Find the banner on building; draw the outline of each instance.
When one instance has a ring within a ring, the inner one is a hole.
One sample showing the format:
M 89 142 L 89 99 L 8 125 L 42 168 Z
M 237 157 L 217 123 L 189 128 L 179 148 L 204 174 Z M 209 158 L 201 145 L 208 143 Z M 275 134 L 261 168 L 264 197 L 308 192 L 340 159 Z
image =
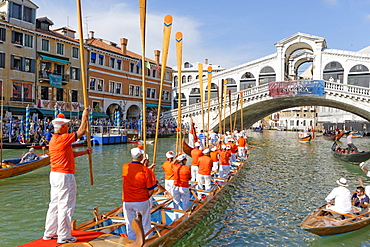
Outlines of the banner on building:
M 62 87 L 62 76 L 60 75 L 49 74 L 49 82 L 50 86 L 58 87 Z
M 276 82 L 272 82 L 268 83 L 269 95 L 272 97 L 286 97 L 309 96 L 324 96 L 325 80 L 299 80 L 297 81 L 290 81 Z

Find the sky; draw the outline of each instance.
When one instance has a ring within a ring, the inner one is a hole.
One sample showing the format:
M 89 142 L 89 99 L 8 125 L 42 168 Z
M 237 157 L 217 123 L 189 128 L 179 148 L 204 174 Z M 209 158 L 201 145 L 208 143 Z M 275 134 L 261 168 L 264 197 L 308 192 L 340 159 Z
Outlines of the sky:
M 172 67 L 177 66 L 175 40 L 175 32 L 183 32 L 183 62 L 203 62 L 208 59 L 210 64 L 219 65 L 224 68 L 229 68 L 275 53 L 276 49 L 274 44 L 298 32 L 305 33 L 325 38 L 328 48 L 353 51 L 357 51 L 370 45 L 370 0 L 242 0 L 147 0 L 146 56 L 154 60 L 154 50 L 162 50 L 163 36 L 163 20 L 166 15 L 173 15 L 173 23 L 167 65 Z M 119 38 L 128 38 L 128 50 L 141 54 L 141 46 L 139 8 L 138 0 L 81 0 L 84 19 L 84 36 L 90 31 L 95 31 L 95 37 L 119 43 Z M 37 17 L 42 17 L 46 16 L 54 22 L 53 29 L 67 26 L 77 31 L 77 13 L 75 0 L 31 0 L 38 6 Z

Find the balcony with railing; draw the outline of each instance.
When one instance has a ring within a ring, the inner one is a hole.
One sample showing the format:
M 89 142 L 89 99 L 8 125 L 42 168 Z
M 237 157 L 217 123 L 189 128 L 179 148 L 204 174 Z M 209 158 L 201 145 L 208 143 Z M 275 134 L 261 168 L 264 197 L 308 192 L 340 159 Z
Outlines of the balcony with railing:
M 57 72 L 45 71 L 44 69 L 43 71 L 39 71 L 39 79 L 42 80 L 49 81 L 49 77 L 50 73 L 52 75 L 58 75 L 62 76 L 62 79 L 63 83 L 68 83 L 70 79 L 70 76 L 66 74 Z

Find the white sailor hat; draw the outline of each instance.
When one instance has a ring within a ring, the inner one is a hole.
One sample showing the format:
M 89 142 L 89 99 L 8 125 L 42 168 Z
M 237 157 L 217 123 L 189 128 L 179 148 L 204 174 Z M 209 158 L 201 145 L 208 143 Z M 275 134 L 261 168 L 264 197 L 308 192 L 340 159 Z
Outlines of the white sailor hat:
M 201 146 L 200 145 L 200 143 L 199 142 L 195 142 L 194 146 L 197 147 Z
M 211 149 L 212 153 L 213 152 L 217 150 L 217 149 L 218 148 L 214 147 L 212 148 Z
M 179 154 L 176 159 L 178 161 L 182 161 L 188 158 L 186 156 L 185 154 Z
M 133 159 L 136 159 L 140 157 L 141 154 L 142 156 L 145 152 L 145 151 L 139 148 L 134 148 L 132 149 L 131 150 L 131 154 Z
M 204 149 L 203 152 L 203 154 L 207 154 L 211 151 L 208 149 Z
M 173 158 L 175 155 L 173 151 L 168 151 L 166 154 L 166 158 Z
M 70 120 L 65 118 L 65 115 L 62 113 L 60 113 L 56 116 L 58 117 L 53 120 L 52 119 L 52 123 L 54 127 L 64 125 L 66 123 L 70 122 Z
M 226 149 L 228 147 L 226 145 L 222 145 L 221 147 L 222 149 Z

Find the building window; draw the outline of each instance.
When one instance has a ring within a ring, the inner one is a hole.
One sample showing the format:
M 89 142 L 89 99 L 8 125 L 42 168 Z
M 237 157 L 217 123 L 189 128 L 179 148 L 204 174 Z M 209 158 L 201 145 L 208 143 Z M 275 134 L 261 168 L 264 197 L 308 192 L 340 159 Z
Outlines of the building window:
M 13 64 L 12 69 L 15 70 L 20 71 L 22 68 L 22 58 L 17 56 L 13 56 L 12 54 L 12 66 Z
M 115 58 L 112 58 L 111 56 L 110 61 L 110 67 L 112 68 L 116 67 L 114 66 L 115 64 Z
M 90 84 L 89 89 L 92 90 L 96 90 L 96 78 L 90 78 Z
M 171 80 L 171 77 L 169 72 L 167 71 L 165 75 L 165 80 L 169 80 L 167 81 Z
M 121 86 L 122 88 L 121 83 L 116 83 L 116 87 L 115 92 L 117 94 L 121 94 Z
M 133 73 L 134 73 L 134 68 L 135 64 L 134 63 L 130 63 L 130 72 Z
M 90 62 L 92 63 L 96 63 L 96 53 L 92 52 L 91 51 L 90 58 Z
M 152 89 L 151 92 L 151 98 L 155 99 L 156 97 L 156 89 Z
M 26 58 L 24 60 L 25 62 L 24 67 L 24 71 L 27 72 L 31 72 L 31 65 L 32 59 Z
M 56 100 L 59 101 L 65 101 L 63 100 L 64 96 L 63 98 L 64 94 L 64 89 L 62 88 L 56 88 Z
M 44 100 L 48 100 L 49 98 L 49 88 L 45 86 L 41 86 L 41 99 Z
M 19 45 L 23 45 L 23 33 L 14 31 L 12 33 L 12 43 Z
M 33 12 L 34 10 L 28 7 L 24 6 L 23 11 L 23 20 L 30 23 L 34 23 L 33 17 L 34 18 Z
M 57 43 L 57 49 L 56 50 L 57 54 L 62 55 L 64 55 L 64 44 L 60 43 Z
M 141 68 L 138 66 L 136 66 L 136 73 L 139 74 L 140 74 Z
M 0 28 L 0 40 L 2 41 L 6 41 L 6 29 L 4 28 Z
M 133 85 L 129 85 L 129 96 L 134 96 L 134 94 L 135 86 Z
M 13 82 L 12 91 L 12 96 L 11 100 L 14 101 L 33 102 L 34 102 L 32 95 L 32 84 L 22 83 L 17 82 Z
M 188 77 L 188 80 L 186 81 L 191 82 L 192 80 L 192 76 L 190 74 Z
M 5 68 L 5 53 L 0 53 L 0 68 Z
M 100 102 L 98 101 L 94 101 L 92 102 L 93 106 L 92 104 L 93 108 L 94 109 L 101 109 L 100 106 Z
M 153 77 L 156 78 L 156 72 L 158 71 L 154 70 L 153 71 Z
M 151 94 L 151 88 L 147 88 L 146 97 L 149 98 L 150 98 Z
M 115 91 L 114 92 L 115 86 L 115 82 L 114 81 L 110 81 L 109 84 L 109 91 L 110 93 L 114 93 Z
M 33 36 L 28 34 L 25 34 L 25 40 L 24 44 L 26 47 L 33 48 Z
M 80 69 L 78 68 L 71 67 L 71 79 L 74 80 L 80 80 Z
M 18 4 L 15 4 L 13 1 L 12 8 L 11 17 L 14 18 L 21 20 L 22 20 L 21 15 L 22 17 L 22 6 Z
M 76 90 L 71 90 L 71 102 L 78 102 L 78 91 Z
M 118 70 L 122 70 L 122 61 L 121 60 L 117 60 L 117 68 Z
M 135 89 L 135 96 L 140 96 L 141 89 L 140 86 L 136 86 Z
M 42 51 L 45 51 L 49 52 L 50 48 L 50 44 L 49 40 L 45 39 L 42 39 Z
M 72 47 L 72 57 L 78 59 L 79 57 L 79 48 L 75 47 Z
M 103 91 L 103 88 L 104 84 L 103 86 L 104 82 L 103 79 L 98 79 L 97 87 L 97 91 Z
M 98 65 L 99 64 L 100 65 L 104 65 L 104 55 L 99 55 Z

